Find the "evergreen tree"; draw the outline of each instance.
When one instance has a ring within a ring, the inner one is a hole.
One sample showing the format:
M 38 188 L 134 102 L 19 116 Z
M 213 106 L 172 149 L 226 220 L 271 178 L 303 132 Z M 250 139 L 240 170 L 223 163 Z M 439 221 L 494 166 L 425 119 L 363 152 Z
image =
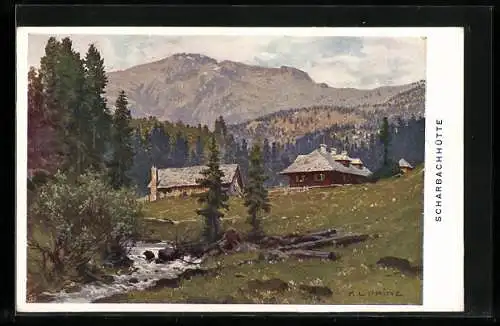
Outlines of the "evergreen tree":
M 116 108 L 113 117 L 113 132 L 112 137 L 113 151 L 113 155 L 110 166 L 110 173 L 111 185 L 116 189 L 130 186 L 130 180 L 126 173 L 132 167 L 134 155 L 132 144 L 133 130 L 130 125 L 131 121 L 131 116 L 130 111 L 128 108 L 128 101 L 124 91 L 120 91 L 120 92 L 115 105 Z
M 220 219 L 225 215 L 221 212 L 221 208 L 226 210 L 230 207 L 227 205 L 228 197 L 227 193 L 223 190 L 222 185 L 223 172 L 220 170 L 219 157 L 219 153 L 215 137 L 214 135 L 209 142 L 209 154 L 207 167 L 208 168 L 201 172 L 204 178 L 197 180 L 197 181 L 200 186 L 208 190 L 200 196 L 199 201 L 203 206 L 195 212 L 199 215 L 205 218 L 205 227 L 203 233 L 204 240 L 210 242 L 216 241 L 220 235 Z
M 271 160 L 271 149 L 268 138 L 264 139 L 263 147 L 262 151 L 263 151 L 264 164 L 268 164 Z
M 106 148 L 110 141 L 111 119 L 111 114 L 106 104 L 106 99 L 104 98 L 105 90 L 108 81 L 104 67 L 104 61 L 96 47 L 92 43 L 88 50 L 84 61 L 85 67 L 86 96 L 90 107 L 90 124 L 91 142 L 88 146 L 91 157 L 91 167 L 97 170 L 102 170 L 105 164 L 104 160 Z
M 150 167 L 152 166 L 152 162 L 150 156 L 144 143 L 138 130 L 136 129 L 133 133 L 132 142 L 132 146 L 134 154 L 133 163 L 129 171 L 130 176 L 132 184 L 136 185 L 138 191 L 140 195 L 146 195 L 148 191 L 147 185 L 148 185 L 150 178 Z
M 58 166 L 60 160 L 57 156 L 57 149 L 54 143 L 55 137 L 54 126 L 44 104 L 44 99 L 42 79 L 40 75 L 35 68 L 31 67 L 28 73 L 28 123 L 27 127 L 28 131 L 28 169 L 42 169 L 54 171 Z
M 55 37 L 50 37 L 45 48 L 45 55 L 41 58 L 40 62 L 39 77 L 42 85 L 43 93 L 43 108 L 47 118 L 57 129 L 57 124 L 62 125 L 62 117 L 63 113 L 57 97 L 57 89 L 59 85 L 59 81 L 56 74 L 57 65 L 59 60 L 61 44 L 57 41 Z
M 383 119 L 381 128 L 379 132 L 379 138 L 383 146 L 383 151 L 384 149 L 383 156 L 383 165 L 386 166 L 388 165 L 388 151 L 390 140 L 390 133 L 388 119 L 389 118 L 385 117 Z
M 250 156 L 250 162 L 247 185 L 245 189 L 245 200 L 244 204 L 247 208 L 249 216 L 249 222 L 252 227 L 251 235 L 255 237 L 262 236 L 263 232 L 261 225 L 261 216 L 262 212 L 268 213 L 271 208 L 269 201 L 267 189 L 263 186 L 267 178 L 264 171 L 262 153 L 258 144 L 255 144 L 252 149 Z
M 91 158 L 89 154 L 88 145 L 91 141 L 89 131 L 91 122 L 90 109 L 90 105 L 86 98 L 85 87 L 85 73 L 83 63 L 78 52 L 74 51 L 70 38 L 64 38 L 61 42 L 57 57 L 55 68 L 56 83 L 55 84 L 55 98 L 59 111 L 61 138 L 65 154 L 64 167 L 71 173 L 76 176 L 82 174 L 91 164 Z
M 175 166 L 180 167 L 185 166 L 188 162 L 189 164 L 189 148 L 187 140 L 184 136 L 181 130 L 180 130 L 176 133 L 175 137 L 174 154 L 174 162 Z
M 195 148 L 196 164 L 196 165 L 205 164 L 205 161 L 204 144 L 201 136 L 197 136 Z
M 151 159 L 154 164 L 158 167 L 166 166 L 172 164 L 171 151 L 171 146 L 170 142 L 171 140 L 169 134 L 165 132 L 161 125 L 157 125 L 152 128 L 149 134 L 149 143 Z
M 228 164 L 233 163 L 236 161 L 237 149 L 236 147 L 237 145 L 234 139 L 233 135 L 229 134 L 226 138 L 225 147 L 224 158 L 224 162 Z
M 238 146 L 237 160 L 236 161 L 239 165 L 241 169 L 243 179 L 247 174 L 249 162 L 248 157 L 248 146 L 247 139 L 243 138 L 240 146 Z M 244 182 L 247 180 L 243 180 Z

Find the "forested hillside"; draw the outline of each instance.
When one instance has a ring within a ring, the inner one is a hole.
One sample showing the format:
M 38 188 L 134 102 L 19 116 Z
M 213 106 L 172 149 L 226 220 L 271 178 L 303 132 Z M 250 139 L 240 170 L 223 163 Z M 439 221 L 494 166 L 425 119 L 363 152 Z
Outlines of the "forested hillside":
M 363 137 L 369 137 L 369 131 L 379 124 L 382 117 L 387 116 L 391 122 L 397 123 L 400 119 L 405 121 L 411 118 L 420 118 L 424 116 L 425 98 L 425 80 L 410 85 L 410 89 L 401 92 L 389 98 L 383 103 L 366 103 L 354 106 L 318 105 L 285 110 L 262 116 L 256 119 L 250 120 L 243 123 L 229 125 L 229 131 L 234 134 L 236 139 L 253 139 L 257 137 L 267 138 L 271 141 L 276 141 L 283 144 L 293 142 L 306 134 L 330 128 L 334 125 L 343 126 L 341 125 L 355 126 L 356 131 L 360 131 L 359 135 Z
M 136 154 L 130 175 L 138 187 L 141 194 L 146 194 L 148 184 L 150 180 L 150 169 L 153 164 L 159 168 L 172 167 L 180 167 L 200 164 L 204 164 L 207 143 L 210 135 L 215 132 L 221 151 L 221 159 L 223 163 L 239 163 L 245 178 L 248 166 L 249 149 L 252 143 L 243 138 L 237 142 L 229 131 L 222 116 L 218 118 L 213 129 L 199 125 L 195 127 L 179 123 L 161 122 L 155 118 L 135 119 L 133 123 L 135 127 L 134 146 Z M 294 161 L 297 155 L 309 153 L 323 143 L 329 146 L 347 150 L 350 156 L 361 158 L 370 169 L 375 170 L 381 166 L 383 148 L 377 134 L 379 126 L 375 123 L 357 126 L 351 124 L 333 125 L 325 129 L 304 135 L 289 143 L 270 142 L 267 138 L 256 140 L 262 143 L 264 160 L 269 186 L 286 185 L 287 179 L 277 174 Z M 390 128 L 391 138 L 389 153 L 391 159 L 395 161 L 402 157 L 414 164 L 424 162 L 425 118 L 411 118 L 406 120 L 399 118 L 395 119 Z M 365 136 L 361 136 L 363 130 Z

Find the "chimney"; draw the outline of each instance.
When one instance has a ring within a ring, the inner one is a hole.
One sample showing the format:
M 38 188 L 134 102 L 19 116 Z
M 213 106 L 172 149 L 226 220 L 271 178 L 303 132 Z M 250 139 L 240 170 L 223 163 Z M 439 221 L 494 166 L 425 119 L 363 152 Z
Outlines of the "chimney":
M 323 153 L 327 153 L 327 145 L 323 144 L 320 144 L 320 153 L 325 154 Z
M 154 164 L 151 168 L 151 178 L 150 197 L 150 201 L 156 201 L 157 197 L 157 169 Z

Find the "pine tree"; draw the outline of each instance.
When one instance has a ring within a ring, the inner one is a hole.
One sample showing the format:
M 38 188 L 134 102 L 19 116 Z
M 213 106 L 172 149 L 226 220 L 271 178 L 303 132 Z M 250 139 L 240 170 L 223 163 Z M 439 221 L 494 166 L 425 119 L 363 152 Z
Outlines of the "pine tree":
M 252 227 L 251 235 L 255 237 L 259 237 L 263 235 L 263 231 L 261 227 L 261 216 L 262 212 L 270 212 L 271 207 L 269 203 L 268 192 L 264 185 L 264 183 L 267 179 L 264 172 L 262 152 L 258 144 L 255 144 L 252 149 L 250 157 L 250 162 L 247 185 L 245 189 L 245 200 L 244 204 L 247 208 L 249 216 L 249 220 L 248 220 Z
M 124 91 L 120 91 L 120 92 L 115 105 L 116 108 L 113 117 L 113 131 L 112 135 L 113 155 L 110 165 L 110 177 L 111 185 L 116 189 L 130 186 L 130 180 L 126 173 L 132 167 L 134 154 L 132 144 L 133 130 L 130 125 L 131 121 L 131 114 L 128 108 L 128 101 Z
M 197 180 L 197 181 L 200 186 L 208 190 L 200 196 L 199 201 L 203 205 L 202 208 L 197 210 L 197 214 L 204 217 L 205 221 L 205 226 L 203 234 L 204 241 L 212 242 L 216 241 L 220 235 L 220 218 L 224 216 L 220 209 L 228 210 L 229 206 L 227 205 L 228 197 L 227 193 L 223 190 L 222 185 L 223 172 L 220 170 L 219 157 L 219 153 L 216 141 L 215 136 L 212 136 L 209 145 L 209 154 L 207 167 L 208 168 L 201 172 L 204 178 Z

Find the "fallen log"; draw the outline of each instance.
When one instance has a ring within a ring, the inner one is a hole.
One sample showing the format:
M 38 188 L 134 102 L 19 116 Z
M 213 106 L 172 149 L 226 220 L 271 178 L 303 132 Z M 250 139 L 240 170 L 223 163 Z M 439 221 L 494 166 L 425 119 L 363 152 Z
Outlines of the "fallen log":
M 283 245 L 290 245 L 307 242 L 316 241 L 321 240 L 326 238 L 324 236 L 312 235 L 306 235 L 304 236 L 298 237 L 294 239 L 288 241 L 288 243 L 284 243 Z
M 291 234 L 283 236 L 268 236 L 261 240 L 260 244 L 267 247 L 280 246 L 285 246 L 308 242 L 321 240 L 327 237 L 330 237 L 338 232 L 336 229 L 328 229 L 326 230 L 310 233 L 303 235 Z
M 317 248 L 328 245 L 337 245 L 337 246 L 350 244 L 363 241 L 367 239 L 369 235 L 359 234 L 350 234 L 348 235 L 339 235 L 318 240 L 299 243 L 298 244 L 288 245 L 282 246 L 277 248 L 277 250 L 284 251 L 299 249 L 312 249 Z
M 326 237 L 330 236 L 334 234 L 337 234 L 337 230 L 335 229 L 328 229 L 326 230 L 310 233 L 306 236 L 310 236 L 312 237 L 317 236 L 322 237 Z
M 323 259 L 334 260 L 338 259 L 338 255 L 333 252 L 318 251 L 310 250 L 292 250 L 286 252 L 287 255 L 302 259 L 313 258 Z

